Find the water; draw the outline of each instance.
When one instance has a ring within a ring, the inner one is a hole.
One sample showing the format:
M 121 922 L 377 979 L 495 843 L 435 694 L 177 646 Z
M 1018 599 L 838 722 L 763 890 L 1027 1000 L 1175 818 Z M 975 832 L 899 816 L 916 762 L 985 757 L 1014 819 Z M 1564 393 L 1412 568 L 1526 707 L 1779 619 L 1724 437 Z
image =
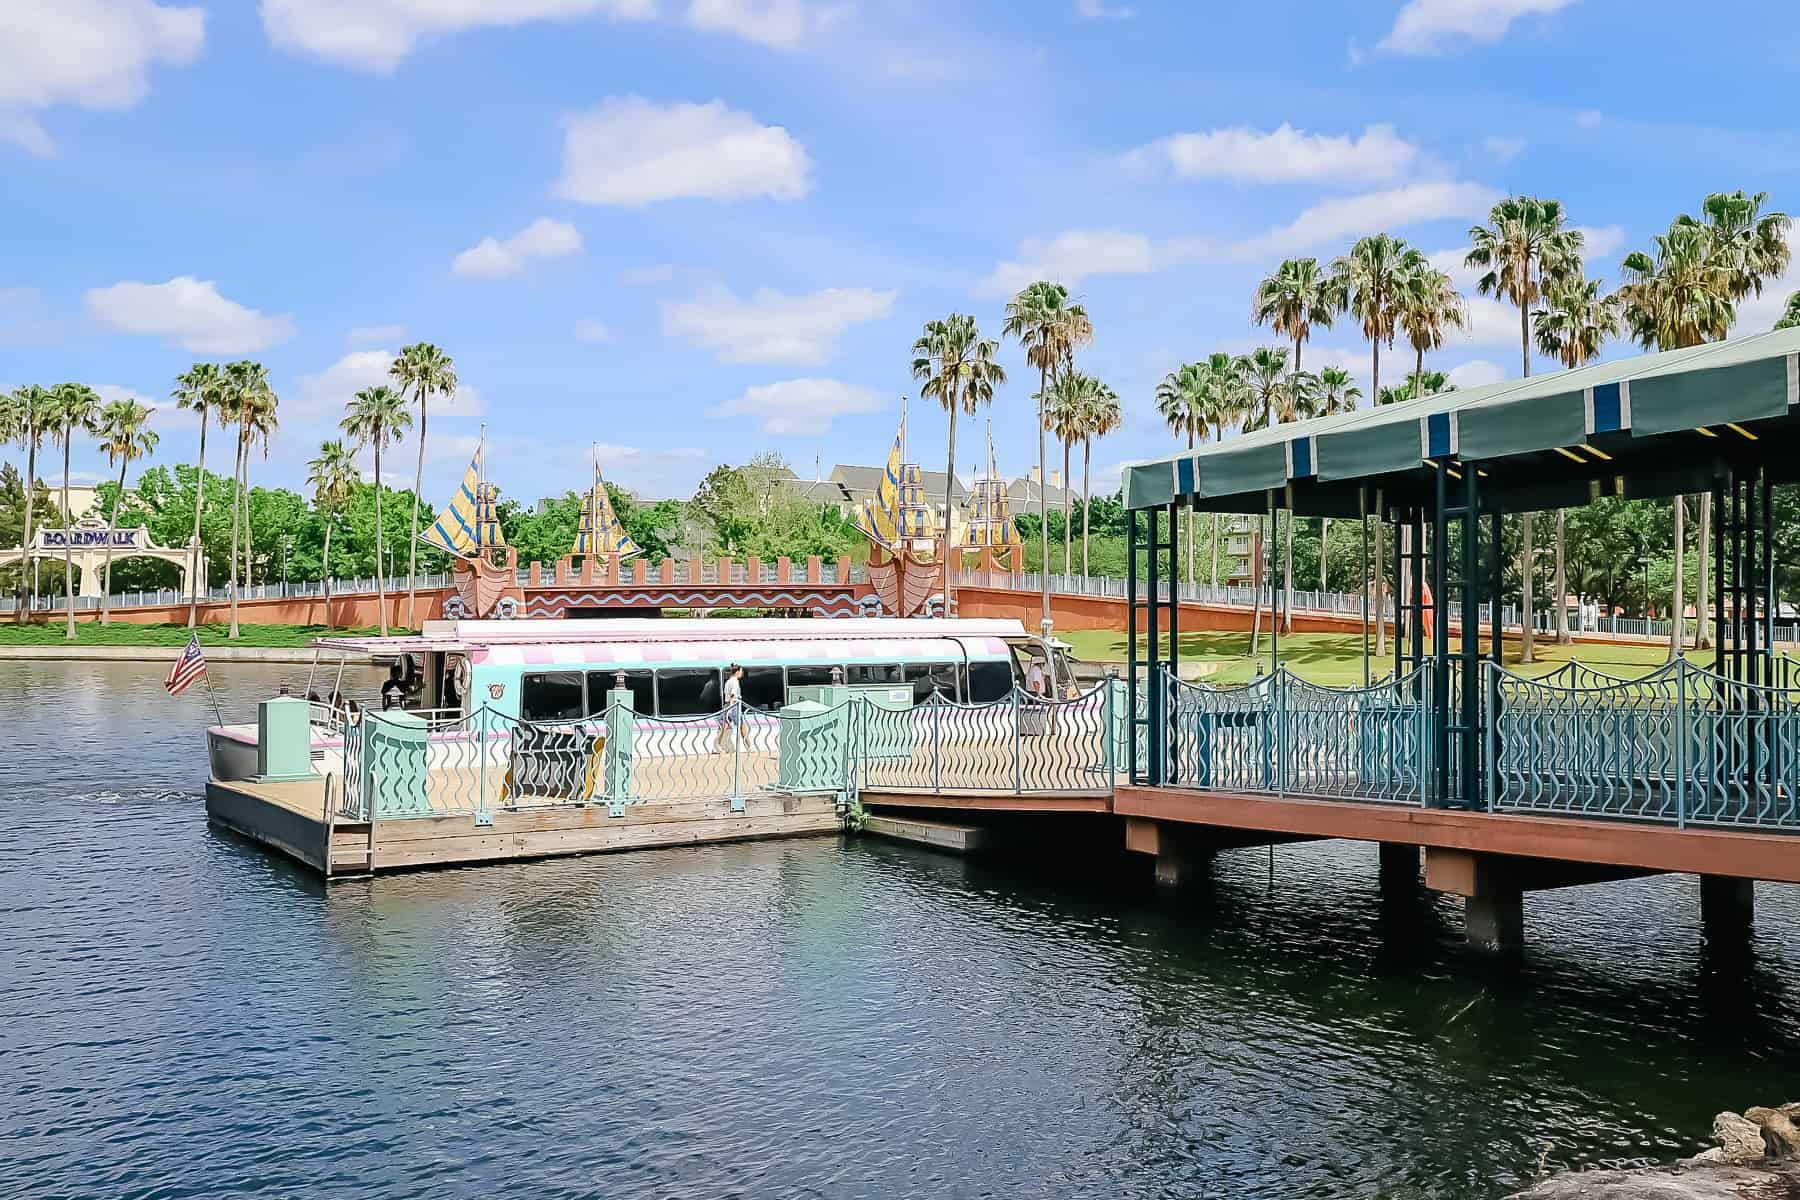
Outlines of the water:
M 1170 903 L 1136 877 L 1077 883 L 1058 873 L 966 862 L 871 840 L 814 839 L 409 874 L 332 886 L 205 824 L 202 805 L 204 690 L 167 702 L 157 668 L 40 663 L 0 668 L 14 751 L 0 762 L 10 835 L 0 860 L 0 1193 L 9 1197 L 372 1196 L 939 1196 L 1494 1197 L 1546 1167 L 1659 1160 L 1696 1149 L 1717 1109 L 1794 1099 L 1800 897 L 1763 885 L 1750 961 L 1703 950 L 1692 879 L 1645 880 L 1531 896 L 1524 963 L 1493 967 L 1464 953 L 1450 902 L 1380 900 L 1371 847 L 1294 847 L 1261 851 L 1227 854 L 1211 892 Z M 215 667 L 229 712 L 305 670 Z

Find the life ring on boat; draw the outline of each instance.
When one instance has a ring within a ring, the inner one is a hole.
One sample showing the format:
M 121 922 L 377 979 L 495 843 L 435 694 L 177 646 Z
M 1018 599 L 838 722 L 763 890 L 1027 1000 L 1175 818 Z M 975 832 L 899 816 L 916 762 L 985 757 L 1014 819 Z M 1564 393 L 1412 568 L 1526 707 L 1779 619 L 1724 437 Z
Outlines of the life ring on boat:
M 468 614 L 466 604 L 460 594 L 452 594 L 446 598 L 443 604 L 444 619 L 459 620 L 466 618 Z
M 504 620 L 514 619 L 518 614 L 518 602 L 516 598 L 511 596 L 504 596 L 497 603 L 494 614 L 497 619 Z

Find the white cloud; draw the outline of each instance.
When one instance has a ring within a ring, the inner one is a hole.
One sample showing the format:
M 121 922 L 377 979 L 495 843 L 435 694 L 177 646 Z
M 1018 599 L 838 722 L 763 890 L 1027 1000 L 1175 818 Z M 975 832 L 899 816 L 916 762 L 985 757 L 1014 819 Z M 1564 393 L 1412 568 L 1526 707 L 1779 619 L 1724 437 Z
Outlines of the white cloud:
M 482 394 L 476 386 L 460 382 L 457 390 L 449 397 L 433 397 L 430 408 L 430 414 L 434 419 L 438 417 L 453 418 L 471 418 L 485 415 L 485 404 Z
M 623 270 L 617 273 L 615 280 L 622 286 L 640 286 L 667 282 L 674 278 L 675 270 L 671 264 L 664 263 Z
M 804 295 L 789 295 L 765 288 L 742 300 L 726 288 L 715 288 L 689 301 L 662 305 L 662 333 L 718 350 L 725 362 L 812 365 L 824 362 L 834 351 L 840 337 L 855 323 L 883 318 L 890 314 L 897 293 L 864 288 L 830 289 Z
M 1242 126 L 1168 136 L 1130 153 L 1126 159 L 1134 164 L 1165 160 L 1177 174 L 1187 177 L 1218 177 L 1256 183 L 1343 181 L 1369 183 L 1400 177 L 1417 161 L 1418 147 L 1398 137 L 1392 125 L 1382 124 L 1366 126 L 1361 136 L 1310 134 L 1284 123 L 1273 131 L 1265 132 Z
M 222 297 L 215 283 L 181 275 L 158 285 L 128 281 L 86 292 L 85 303 L 91 317 L 122 333 L 160 335 L 169 343 L 199 354 L 251 354 L 295 337 L 296 328 L 291 315 L 270 316 Z
M 1076 0 L 1075 5 L 1077 15 L 1085 20 L 1108 19 L 1128 19 L 1136 15 L 1135 7 L 1108 5 L 1102 0 Z
M 300 376 L 291 409 L 298 418 L 315 420 L 328 418 L 333 427 L 341 417 L 343 407 L 359 390 L 379 385 L 391 385 L 388 373 L 395 355 L 385 349 L 370 349 L 350 352 L 321 372 Z
M 575 324 L 575 335 L 578 341 L 593 344 L 602 344 L 610 341 L 612 336 L 610 330 L 603 322 L 593 319 L 579 319 Z
M 1464 265 L 1467 251 L 1465 247 L 1438 251 L 1427 256 L 1431 265 L 1447 274 L 1465 302 L 1467 321 L 1464 329 L 1447 331 L 1446 344 L 1454 346 L 1518 346 L 1520 338 L 1518 310 L 1509 304 L 1478 293 L 1476 285 L 1483 271 Z
M 1020 245 L 1017 259 L 998 264 L 978 286 L 978 293 L 990 296 L 1009 296 L 1038 279 L 1051 279 L 1076 288 L 1085 278 L 1096 275 L 1149 273 L 1160 267 L 1151 240 L 1142 235 L 1115 230 L 1070 230 L 1047 241 L 1028 239 Z
M 1626 236 L 1623 227 L 1618 225 L 1600 226 L 1580 226 L 1576 227 L 1583 236 L 1584 247 L 1583 252 L 1584 260 L 1591 266 L 1597 260 L 1609 257 L 1615 253 L 1624 245 Z M 1589 268 L 1588 274 L 1592 276 L 1597 273 Z
M 887 402 L 872 389 L 827 378 L 802 378 L 765 385 L 751 386 L 742 395 L 705 410 L 708 417 L 750 416 L 761 420 L 761 432 L 773 435 L 818 435 L 827 433 L 835 417 L 879 412 Z
M 1481 144 L 1484 154 L 1499 164 L 1503 165 L 1509 163 L 1525 150 L 1528 143 L 1524 137 L 1516 136 L 1500 136 L 1492 135 L 1483 138 Z
M 761 125 L 749 114 L 728 109 L 723 103 L 657 105 L 637 95 L 607 99 L 598 109 L 565 117 L 565 142 L 562 174 L 555 188 L 558 196 L 581 203 L 637 207 L 674 198 L 697 198 L 728 202 L 760 197 L 796 200 L 810 192 L 812 163 L 803 146 L 782 127 Z
M 1501 40 L 1516 20 L 1526 15 L 1555 13 L 1575 0 L 1408 0 L 1398 14 L 1394 25 L 1379 45 L 1382 49 L 1398 53 L 1428 55 L 1440 54 L 1469 43 L 1492 43 Z
M 96 110 L 124 110 L 137 104 L 148 91 L 148 72 L 151 65 L 186 66 L 198 58 L 205 40 L 205 12 L 200 8 L 158 4 L 148 0 L 8 0 L 0 6 L 0 137 L 42 157 L 55 153 L 55 142 L 30 112 L 65 103 Z
M 584 245 L 582 235 L 573 225 L 542 217 L 505 240 L 485 237 L 476 245 L 457 254 L 451 270 L 458 278 L 493 279 L 517 274 L 532 259 L 564 257 L 580 253 Z
M 749 41 L 779 49 L 790 49 L 811 41 L 844 19 L 849 14 L 849 6 L 817 4 L 807 0 L 689 0 L 686 16 L 687 25 L 697 29 L 735 34 Z
M 1325 200 L 1304 210 L 1291 224 L 1230 246 L 1233 258 L 1273 258 L 1376 231 L 1394 230 L 1425 221 L 1483 215 L 1501 195 L 1495 190 L 1480 184 L 1444 181 L 1406 185 L 1393 189 Z
M 350 329 L 346 335 L 346 343 L 352 346 L 368 346 L 400 343 L 404 340 L 406 331 L 404 326 L 396 324 L 361 326 Z
M 1500 382 L 1507 378 L 1506 371 L 1499 365 L 1486 360 L 1476 359 L 1461 364 L 1451 369 L 1447 374 L 1447 382 L 1460 389 L 1468 389 Z
M 656 15 L 657 0 L 354 0 L 260 0 L 264 28 L 273 45 L 346 65 L 381 72 L 391 71 L 413 51 L 421 38 L 483 27 L 516 26 L 530 21 L 598 15 L 618 20 L 648 20 Z

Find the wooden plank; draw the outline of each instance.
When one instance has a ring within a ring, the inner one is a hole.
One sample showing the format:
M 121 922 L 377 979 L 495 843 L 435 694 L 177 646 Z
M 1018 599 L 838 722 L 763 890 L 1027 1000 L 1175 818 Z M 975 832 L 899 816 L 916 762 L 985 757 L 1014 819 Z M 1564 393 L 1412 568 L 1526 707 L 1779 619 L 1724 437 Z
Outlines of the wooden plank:
M 1104 791 L 1082 792 L 1007 794 L 912 791 L 883 789 L 862 791 L 859 802 L 866 808 L 895 807 L 976 811 L 1052 813 L 1058 812 L 1105 813 L 1111 811 L 1110 797 Z
M 513 810 L 497 809 L 492 813 L 493 825 L 476 830 L 472 813 L 429 817 L 384 819 L 377 822 L 376 843 L 430 841 L 474 832 L 510 834 L 569 829 L 629 826 L 688 821 L 733 819 L 836 812 L 836 802 L 829 796 L 783 797 L 748 797 L 743 812 L 734 814 L 728 800 L 675 802 L 626 806 L 623 815 L 613 818 L 604 804 L 565 805 Z
M 1447 848 L 1513 856 L 1784 882 L 1800 883 L 1800 836 L 1715 829 L 1696 829 L 1602 820 L 1504 814 L 1164 788 L 1120 786 L 1112 810 L 1122 815 L 1219 827 Z
M 541 830 L 500 834 L 485 830 L 442 839 L 387 843 L 377 840 L 375 869 L 379 871 L 414 867 L 573 855 L 783 837 L 823 835 L 838 832 L 842 825 L 835 812 L 642 824 Z
M 878 815 L 870 815 L 864 820 L 863 833 L 918 844 L 953 853 L 964 854 L 986 849 L 991 844 L 989 831 L 979 827 L 921 819 Z
M 209 819 L 259 843 L 269 846 L 319 871 L 324 869 L 326 831 L 322 820 L 274 802 L 238 784 L 209 781 L 206 794 L 206 809 Z

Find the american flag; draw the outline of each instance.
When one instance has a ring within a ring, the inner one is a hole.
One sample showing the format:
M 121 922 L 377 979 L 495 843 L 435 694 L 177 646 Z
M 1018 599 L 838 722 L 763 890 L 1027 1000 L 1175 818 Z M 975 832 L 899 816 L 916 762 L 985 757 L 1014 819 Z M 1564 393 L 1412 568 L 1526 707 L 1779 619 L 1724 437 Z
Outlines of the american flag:
M 206 662 L 196 633 L 191 638 L 166 678 L 164 686 L 170 695 L 179 695 L 206 672 Z

